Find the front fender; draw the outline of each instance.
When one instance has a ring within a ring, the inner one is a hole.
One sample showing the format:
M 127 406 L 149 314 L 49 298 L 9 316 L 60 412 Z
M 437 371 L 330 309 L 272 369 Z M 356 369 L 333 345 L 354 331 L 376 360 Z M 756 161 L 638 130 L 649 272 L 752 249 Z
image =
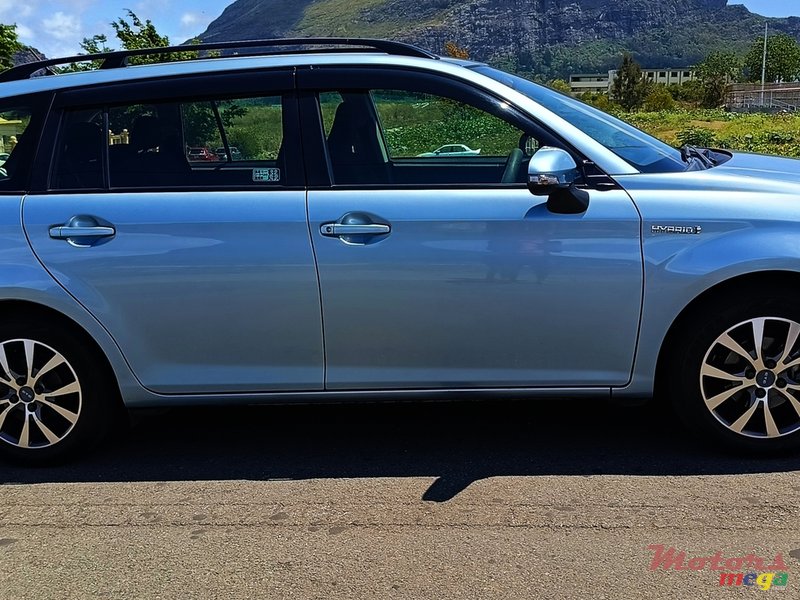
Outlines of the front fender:
M 661 348 L 671 327 L 683 310 L 704 293 L 724 283 L 728 283 L 744 276 L 781 272 L 800 276 L 800 232 L 793 224 L 784 222 L 736 223 L 706 222 L 700 225 L 702 232 L 698 234 L 660 234 L 651 232 L 652 222 L 644 220 L 643 251 L 645 267 L 645 288 L 639 341 L 632 380 L 628 387 L 614 391 L 617 396 L 635 396 L 650 395 L 654 390 L 654 378 Z

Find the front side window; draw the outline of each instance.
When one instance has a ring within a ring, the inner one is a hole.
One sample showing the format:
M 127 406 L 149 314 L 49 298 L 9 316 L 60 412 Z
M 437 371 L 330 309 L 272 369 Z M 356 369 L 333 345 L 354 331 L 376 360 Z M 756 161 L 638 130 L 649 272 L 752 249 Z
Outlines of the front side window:
M 372 96 L 387 145 L 389 157 L 393 159 L 428 158 L 473 158 L 482 157 L 507 158 L 514 149 L 518 148 L 523 132 L 509 123 L 487 112 L 461 102 L 429 94 L 386 90 L 374 90 Z
M 327 92 L 320 94 L 320 109 L 335 184 L 421 185 L 520 184 L 525 182 L 527 157 L 539 146 L 539 141 L 512 118 L 508 106 L 478 106 L 447 96 L 400 89 L 374 89 L 362 91 Z

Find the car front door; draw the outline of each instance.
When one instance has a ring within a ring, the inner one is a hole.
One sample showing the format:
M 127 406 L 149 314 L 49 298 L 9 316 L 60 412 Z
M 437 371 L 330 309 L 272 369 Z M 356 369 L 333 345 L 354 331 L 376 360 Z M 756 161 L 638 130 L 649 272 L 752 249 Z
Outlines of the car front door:
M 164 80 L 63 94 L 57 101 L 44 145 L 55 149 L 52 172 L 24 202 L 24 226 L 34 251 L 53 277 L 106 327 L 121 348 L 134 373 L 146 388 L 161 393 L 263 392 L 323 388 L 322 330 L 317 278 L 307 224 L 304 177 L 297 132 L 299 121 L 291 71 Z M 212 149 L 225 148 L 222 158 L 208 151 L 213 160 L 192 160 L 189 148 Z
M 643 286 L 639 216 L 628 194 L 612 185 L 601 191 L 590 189 L 589 211 L 575 215 L 555 214 L 547 209 L 546 198 L 532 196 L 525 186 L 527 157 L 541 145 L 559 145 L 557 137 L 497 98 L 455 82 L 426 74 L 386 70 L 317 69 L 298 73 L 310 185 L 308 200 L 311 233 L 318 264 L 324 320 L 327 389 L 414 389 L 508 387 L 602 387 L 624 385 L 631 377 Z M 455 144 L 481 149 L 480 155 L 434 156 L 433 150 Z

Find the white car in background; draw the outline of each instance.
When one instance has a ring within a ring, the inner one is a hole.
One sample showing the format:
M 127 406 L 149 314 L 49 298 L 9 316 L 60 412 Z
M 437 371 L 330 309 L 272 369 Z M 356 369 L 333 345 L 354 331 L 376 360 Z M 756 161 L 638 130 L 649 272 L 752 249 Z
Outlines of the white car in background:
M 420 154 L 419 157 L 458 156 L 476 156 L 480 154 L 481 149 L 473 150 L 467 146 L 462 144 L 451 144 L 443 146 L 432 152 Z

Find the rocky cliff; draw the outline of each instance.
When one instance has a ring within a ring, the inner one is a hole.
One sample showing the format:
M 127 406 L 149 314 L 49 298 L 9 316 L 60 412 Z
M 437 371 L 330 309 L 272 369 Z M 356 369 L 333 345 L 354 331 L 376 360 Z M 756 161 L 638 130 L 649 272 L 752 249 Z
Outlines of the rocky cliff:
M 741 5 L 727 5 L 727 0 L 425 0 L 236 0 L 198 37 L 207 41 L 267 38 L 300 35 L 365 36 L 390 38 L 413 42 L 441 54 L 445 41 L 453 41 L 470 52 L 471 57 L 518 70 L 535 72 L 548 77 L 582 71 L 600 71 L 615 67 L 623 50 L 631 51 L 641 63 L 651 67 L 692 65 L 713 50 L 743 51 L 763 32 L 764 18 L 751 13 Z M 770 19 L 772 29 L 800 37 L 800 17 L 786 19 Z

